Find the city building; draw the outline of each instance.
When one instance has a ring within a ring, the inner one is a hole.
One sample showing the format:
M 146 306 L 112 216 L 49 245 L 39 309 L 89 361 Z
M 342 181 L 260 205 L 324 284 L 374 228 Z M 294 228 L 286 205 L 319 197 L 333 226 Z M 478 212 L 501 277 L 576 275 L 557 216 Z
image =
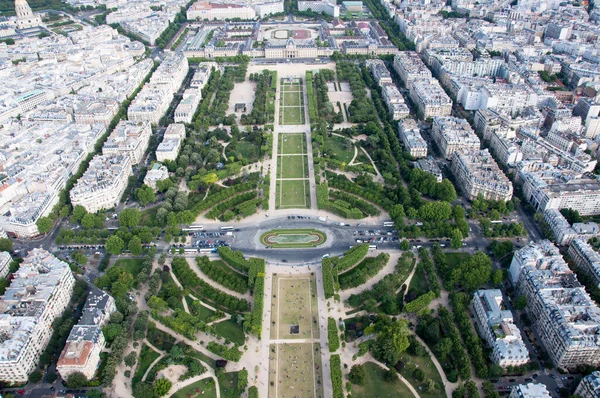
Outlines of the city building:
M 384 102 L 389 112 L 394 120 L 398 120 L 410 116 L 410 111 L 407 105 L 405 104 L 404 99 L 395 85 L 386 83 L 382 85 L 382 94 Z
M 382 60 L 378 59 L 368 60 L 367 59 L 366 64 L 371 72 L 375 80 L 380 87 L 385 84 L 393 84 L 393 80 L 389 71 Z
M 185 125 L 175 123 L 168 126 L 164 134 L 162 142 L 158 146 L 156 150 L 156 155 L 157 161 L 162 162 L 166 160 L 175 160 L 177 157 L 182 144 L 186 136 Z
M 164 180 L 169 178 L 169 173 L 167 167 L 159 163 L 154 163 L 151 168 L 146 174 L 144 179 L 144 183 L 156 191 L 156 182 Z
M 426 141 L 422 137 L 418 126 L 415 120 L 411 119 L 404 119 L 398 123 L 398 135 L 405 148 L 413 158 L 420 158 L 427 157 L 428 147 Z
M 600 397 L 600 371 L 593 371 L 592 373 L 582 378 L 579 384 L 573 395 L 581 398 L 596 398 Z
M 475 323 L 480 335 L 492 349 L 491 358 L 495 364 L 504 368 L 510 366 L 521 366 L 529 362 L 529 353 L 522 339 L 519 329 L 514 323 L 511 311 L 505 308 L 501 291 L 497 289 L 489 289 L 487 290 L 479 290 L 474 293 L 473 302 L 473 307 L 475 315 Z
M 194 115 L 199 104 L 201 100 L 201 93 L 198 89 L 194 89 L 188 88 L 183 93 L 183 97 L 174 112 L 174 121 L 177 123 L 191 123 Z
M 9 383 L 26 383 L 29 375 L 37 366 L 41 353 L 45 350 L 53 332 L 53 323 L 55 319 L 61 316 L 68 305 L 71 297 L 75 280 L 68 264 L 60 260 L 45 250 L 36 248 L 31 250 L 19 268 L 14 274 L 10 285 L 0 299 L 0 330 L 2 337 L 0 344 L 0 380 Z
M 127 116 L 129 120 L 136 121 L 148 121 L 153 124 L 158 124 L 160 120 L 166 113 L 173 99 L 173 93 L 169 85 L 163 84 L 151 85 L 153 84 L 146 84 L 131 103 L 128 108 Z
M 192 4 L 187 11 L 187 19 L 200 21 L 205 20 L 211 21 L 214 20 L 229 20 L 233 19 L 252 20 L 257 17 L 255 10 L 249 6 L 232 3 L 221 3 L 211 2 L 204 0 L 200 0 Z
M 131 165 L 139 164 L 148 146 L 152 131 L 150 122 L 146 121 L 135 121 L 121 120 L 117 125 L 104 144 L 102 151 L 104 155 L 122 155 L 128 157 Z
M 431 155 L 426 158 L 422 159 L 418 159 L 415 163 L 415 167 L 424 171 L 434 176 L 437 182 L 442 182 L 443 178 L 442 172 L 435 160 Z
M 450 116 L 452 109 L 452 101 L 445 92 L 436 79 L 420 79 L 412 82 L 409 86 L 409 93 L 410 97 L 417 108 L 417 111 L 421 118 L 425 119 L 438 116 Z
M 572 241 L 569 247 L 568 252 L 569 257 L 573 260 L 575 264 L 593 279 L 598 287 L 600 287 L 600 254 L 589 245 L 585 239 L 577 238 Z
M 552 398 L 544 384 L 537 384 L 529 383 L 525 384 L 517 385 L 513 387 L 510 394 L 508 398 Z
M 2 251 L 0 253 L 0 277 L 2 278 L 6 277 L 9 273 L 10 263 L 12 262 L 12 258 L 10 254 L 8 252 Z
M 81 205 L 90 213 L 95 213 L 100 210 L 109 209 L 117 206 L 127 186 L 129 176 L 132 175 L 132 167 L 129 157 L 121 155 L 116 156 L 112 155 L 96 155 L 89 164 L 88 168 L 81 178 L 77 182 L 70 192 L 71 201 L 73 206 Z
M 190 82 L 189 87 L 197 89 L 201 92 L 201 91 L 208 82 L 211 75 L 213 69 L 216 71 L 221 71 L 222 67 L 218 63 L 214 62 L 203 62 L 198 65 L 194 73 Z
M 42 21 L 40 16 L 33 13 L 31 9 L 26 0 L 15 0 L 15 11 L 17 19 L 16 22 L 18 30 L 24 30 L 36 27 L 42 26 Z
M 433 121 L 432 132 L 432 137 L 443 156 L 447 159 L 451 159 L 454 152 L 461 150 L 480 150 L 480 140 L 474 132 L 468 122 L 464 119 L 449 116 L 447 117 L 435 117 Z
M 417 53 L 412 51 L 403 51 L 395 56 L 393 66 L 395 70 L 407 88 L 413 81 L 422 79 L 426 80 L 430 80 L 432 76 L 430 71 L 422 61 Z
M 525 296 L 527 313 L 540 339 L 555 366 L 561 369 L 570 370 L 582 366 L 598 366 L 600 362 L 600 310 L 581 285 L 562 257 L 557 247 L 547 240 L 527 244 L 528 245 L 515 252 L 509 269 L 510 279 L 514 285 L 516 296 Z
M 481 195 L 485 200 L 502 201 L 512 200 L 513 188 L 512 184 L 499 167 L 487 149 L 478 151 L 467 151 L 463 150 L 455 151 L 452 159 L 451 170 L 456 180 L 457 184 L 464 193 L 467 198 L 474 200 Z
M 323 0 L 298 0 L 298 11 L 311 11 L 317 13 L 324 13 L 333 17 L 336 18 L 340 16 L 340 7 L 335 1 Z
M 100 363 L 100 354 L 105 347 L 105 340 L 102 332 L 102 328 L 108 321 L 111 314 L 117 310 L 114 299 L 106 293 L 96 288 L 92 288 L 88 295 L 82 314 L 77 324 L 72 329 L 68 337 L 64 348 L 57 362 L 57 370 L 61 377 L 65 380 L 72 374 L 77 372 L 82 373 L 89 381 L 93 378 L 97 370 Z
M 557 245 L 567 245 L 571 243 L 577 236 L 577 234 L 566 219 L 559 210 L 555 209 L 548 209 L 543 213 L 544 219 L 552 231 L 554 236 L 554 240 Z

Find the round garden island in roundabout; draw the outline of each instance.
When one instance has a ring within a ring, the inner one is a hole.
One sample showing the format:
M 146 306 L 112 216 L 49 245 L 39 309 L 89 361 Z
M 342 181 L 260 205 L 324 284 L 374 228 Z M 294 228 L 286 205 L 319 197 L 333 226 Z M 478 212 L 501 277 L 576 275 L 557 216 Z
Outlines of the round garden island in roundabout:
M 311 248 L 319 246 L 326 242 L 327 237 L 326 234 L 315 229 L 275 229 L 262 234 L 260 239 L 262 244 L 275 248 Z

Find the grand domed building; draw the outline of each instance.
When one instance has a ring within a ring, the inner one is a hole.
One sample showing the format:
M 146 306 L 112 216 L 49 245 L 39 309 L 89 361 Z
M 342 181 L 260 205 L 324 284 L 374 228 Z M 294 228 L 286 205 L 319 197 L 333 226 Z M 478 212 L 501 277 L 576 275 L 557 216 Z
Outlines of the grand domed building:
M 42 26 L 41 16 L 33 13 L 31 9 L 26 0 L 15 0 L 15 10 L 17 19 L 16 22 L 18 30 L 30 29 L 30 28 Z

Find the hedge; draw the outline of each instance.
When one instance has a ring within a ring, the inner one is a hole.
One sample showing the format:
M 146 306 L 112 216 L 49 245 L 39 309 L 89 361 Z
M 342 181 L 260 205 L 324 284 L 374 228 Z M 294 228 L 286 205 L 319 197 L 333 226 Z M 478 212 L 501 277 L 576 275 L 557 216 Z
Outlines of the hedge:
M 227 360 L 232 360 L 230 361 L 238 362 L 242 356 L 243 352 L 239 350 L 236 346 L 229 348 L 223 345 L 217 343 L 212 341 L 207 344 L 207 349 L 213 353 Z
M 227 210 L 235 207 L 243 203 L 252 199 L 256 198 L 257 194 L 255 190 L 252 190 L 230 198 L 224 201 L 213 207 L 210 211 L 205 214 L 206 218 L 215 219 L 225 212 Z
M 235 312 L 243 312 L 248 311 L 250 307 L 248 302 L 244 299 L 237 298 L 222 292 L 200 279 L 196 273 L 190 268 L 185 258 L 179 257 L 175 257 L 171 264 L 173 272 L 184 288 L 193 292 L 197 295 L 219 306 L 221 306 Z
M 338 350 L 340 346 L 340 340 L 339 338 L 337 324 L 334 318 L 328 316 L 328 331 L 329 351 L 334 352 Z
M 255 278 L 260 272 L 264 273 L 266 268 L 264 259 L 254 258 L 244 259 L 242 251 L 233 251 L 228 247 L 218 247 L 218 253 L 222 260 L 232 267 L 243 273 L 247 273 L 249 277 L 249 286 L 252 287 Z
M 313 85 L 313 75 L 312 71 L 306 71 L 306 84 L 308 103 L 309 119 L 313 122 L 317 121 L 318 117 L 316 101 L 317 101 Z
M 452 345 L 452 355 L 459 377 L 465 380 L 469 379 L 471 370 L 468 356 L 465 350 L 457 328 L 453 322 L 451 313 L 445 307 L 439 307 L 438 314 L 441 327 L 445 335 L 451 339 Z
M 213 262 L 212 262 L 206 257 L 197 257 L 196 260 L 197 265 L 201 271 L 205 274 L 212 280 L 229 289 L 243 294 L 247 292 L 248 288 L 248 282 L 245 277 L 230 269 L 226 272 Z M 224 265 L 222 266 L 226 267 L 228 266 Z
M 337 355 L 331 355 L 330 360 L 330 371 L 332 382 L 333 398 L 344 398 L 343 389 L 342 383 L 343 384 L 341 364 L 340 356 L 336 354 Z
M 357 208 L 349 209 L 329 200 L 329 191 L 327 183 L 323 183 L 316 186 L 316 190 L 317 202 L 318 208 L 325 210 L 342 217 L 349 219 L 361 219 L 366 216 Z
M 427 293 L 423 294 L 412 301 L 406 304 L 404 308 L 406 312 L 410 312 L 417 313 L 422 309 L 428 306 L 436 297 L 435 293 L 432 291 L 428 291 Z
M 262 330 L 262 324 L 264 301 L 264 273 L 262 273 L 255 278 L 254 291 L 254 307 L 252 313 L 252 319 L 251 330 L 253 334 L 260 338 Z
M 342 272 L 350 268 L 362 260 L 366 256 L 368 252 L 369 244 L 365 243 L 363 244 L 359 244 L 354 246 L 345 252 L 342 258 L 334 258 L 334 264 L 338 273 Z
M 322 265 L 323 281 L 325 297 L 330 299 L 335 293 L 335 285 L 333 273 L 330 261 L 322 261 Z M 328 259 L 323 259 L 326 260 Z
M 339 280 L 340 288 L 343 290 L 359 286 L 365 283 L 383 269 L 388 263 L 390 256 L 386 253 L 380 253 L 376 258 L 370 257 L 366 258 L 359 264 L 349 271 L 339 275 Z
M 334 190 L 330 190 L 329 193 L 330 197 L 337 199 L 343 200 L 355 207 L 359 209 L 364 213 L 370 216 L 379 216 L 381 213 L 376 207 L 362 199 L 352 194 L 347 193 L 342 191 Z

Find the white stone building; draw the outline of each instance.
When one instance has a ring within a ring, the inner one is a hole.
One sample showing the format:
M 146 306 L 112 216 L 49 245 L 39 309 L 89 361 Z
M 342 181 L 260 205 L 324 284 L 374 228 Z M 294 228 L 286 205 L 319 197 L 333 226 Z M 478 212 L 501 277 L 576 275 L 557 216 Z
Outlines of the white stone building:
M 474 132 L 468 122 L 464 119 L 453 117 L 435 117 L 433 121 L 432 132 L 432 137 L 442 154 L 447 159 L 451 159 L 454 152 L 460 150 L 475 151 L 480 149 L 480 140 Z
M 517 385 L 512 389 L 510 394 L 508 398 L 552 398 L 544 384 L 537 384 L 530 383 L 526 384 Z
M 167 179 L 169 177 L 169 173 L 167 167 L 159 163 L 154 163 L 151 169 L 147 173 L 144 179 L 144 183 L 156 191 L 156 186 L 157 182 Z
M 70 192 L 71 201 L 73 206 L 81 205 L 90 213 L 95 213 L 98 211 L 115 207 L 119 202 L 127 186 L 129 176 L 132 175 L 132 168 L 129 157 L 121 155 L 115 156 L 97 155 L 92 159 L 87 170 L 77 182 Z
M 427 156 L 428 147 L 426 141 L 422 137 L 417 123 L 412 119 L 404 119 L 398 123 L 398 135 L 405 148 L 413 158 L 423 158 Z
M 489 289 L 487 290 L 479 290 L 474 293 L 473 302 L 473 307 L 475 315 L 475 323 L 480 335 L 492 349 L 491 358 L 494 363 L 504 368 L 510 366 L 521 366 L 529 362 L 529 353 L 522 339 L 520 331 L 514 323 L 511 311 L 505 308 L 501 291 L 497 289 Z
M 569 247 L 568 252 L 570 257 L 578 267 L 585 271 L 596 282 L 596 286 L 600 287 L 600 254 L 589 245 L 586 240 L 578 238 L 572 241 Z
M 584 377 L 583 377 L 573 395 L 582 398 L 596 398 L 600 396 L 600 371 L 595 371 L 590 374 Z
M 504 201 L 512 200 L 513 190 L 513 185 L 498 166 L 487 149 L 479 151 L 457 151 L 453 153 L 451 170 L 456 179 L 457 184 L 464 193 L 471 200 L 475 200 L 480 194 L 485 200 Z
M 410 96 L 422 118 L 426 119 L 431 117 L 442 116 L 450 116 L 452 109 L 452 102 L 451 100 L 442 88 L 436 79 L 424 79 L 413 81 L 409 86 L 409 92 Z
M 412 51 L 403 51 L 395 56 L 393 65 L 394 69 L 398 74 L 400 78 L 407 87 L 413 82 L 420 79 L 429 80 L 432 78 L 431 72 L 422 61 L 417 53 Z
M 137 164 L 141 161 L 148 146 L 150 138 L 152 134 L 152 129 L 149 121 L 133 121 L 121 120 L 117 125 L 105 143 L 102 151 L 104 155 L 122 155 L 128 157 L 131 165 Z
M 182 100 L 180 102 L 174 112 L 174 121 L 177 123 L 191 123 L 194 115 L 199 104 L 201 100 L 201 93 L 199 90 L 190 88 L 184 91 Z
M 156 155 L 157 161 L 162 162 L 166 160 L 175 160 L 177 157 L 182 144 L 186 136 L 185 128 L 183 124 L 179 124 L 175 123 L 168 126 L 164 134 L 162 142 L 158 146 L 156 150 Z
M 51 337 L 53 330 L 52 325 L 55 319 L 61 316 L 68 305 L 71 297 L 75 280 L 67 263 L 61 261 L 45 250 L 36 248 L 30 251 L 18 271 L 14 273 L 14 278 L 4 294 L 0 299 L 0 331 L 3 337 L 0 346 L 0 380 L 11 383 L 22 383 L 27 381 L 29 375 L 37 366 L 40 356 L 45 349 Z
M 0 277 L 2 278 L 6 277 L 9 273 L 10 263 L 12 262 L 12 258 L 10 254 L 7 252 L 2 251 L 1 253 L 0 251 Z

